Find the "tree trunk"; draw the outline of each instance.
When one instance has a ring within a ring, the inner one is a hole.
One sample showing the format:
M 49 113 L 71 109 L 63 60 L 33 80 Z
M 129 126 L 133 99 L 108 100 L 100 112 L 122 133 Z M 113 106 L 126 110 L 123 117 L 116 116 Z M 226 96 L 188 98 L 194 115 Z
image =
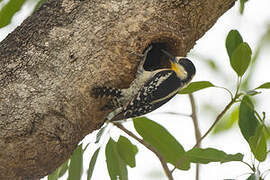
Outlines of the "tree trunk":
M 101 127 L 108 112 L 102 112 L 98 109 L 106 102 L 91 98 L 90 90 L 92 86 L 105 84 L 115 87 L 127 87 L 134 77 L 140 58 L 130 52 L 141 53 L 152 42 L 163 42 L 173 54 L 183 56 L 193 47 L 195 43 L 216 21 L 221 15 L 234 5 L 235 0 L 173 0 L 169 1 L 149 0 L 129 0 L 121 1 L 99 0 L 84 1 L 74 0 L 49 0 L 40 9 L 22 23 L 19 27 L 0 43 L 0 179 L 35 179 L 40 178 L 50 173 L 68 158 L 76 147 L 78 143 L 86 135 Z

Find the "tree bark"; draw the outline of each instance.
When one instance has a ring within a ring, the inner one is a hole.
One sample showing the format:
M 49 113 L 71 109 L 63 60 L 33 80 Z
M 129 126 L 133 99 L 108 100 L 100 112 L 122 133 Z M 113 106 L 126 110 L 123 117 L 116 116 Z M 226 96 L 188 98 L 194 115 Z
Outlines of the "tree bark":
M 101 127 L 108 112 L 104 113 L 98 110 L 106 101 L 93 99 L 90 93 L 91 87 L 98 85 L 108 85 L 121 88 L 127 87 L 134 77 L 140 58 L 130 52 L 142 53 L 145 48 L 152 42 L 164 42 L 173 54 L 184 56 L 194 45 L 196 41 L 211 27 L 221 15 L 234 5 L 235 0 L 173 0 L 169 1 L 151 0 L 129 0 L 121 1 L 99 0 L 84 1 L 74 0 L 48 0 L 40 9 L 22 23 L 19 27 L 0 43 L 0 179 L 35 179 L 40 178 L 50 173 L 68 158 L 76 147 L 78 143 L 86 135 Z

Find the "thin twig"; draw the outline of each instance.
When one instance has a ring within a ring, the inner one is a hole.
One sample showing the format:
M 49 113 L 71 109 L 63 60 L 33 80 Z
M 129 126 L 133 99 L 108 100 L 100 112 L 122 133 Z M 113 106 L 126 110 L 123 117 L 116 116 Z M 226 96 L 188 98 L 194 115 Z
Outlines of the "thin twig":
M 194 145 L 192 149 L 200 146 L 201 142 L 211 131 L 214 127 L 219 121 L 223 116 L 230 108 L 236 101 L 237 103 L 237 99 L 241 94 L 240 92 L 238 95 L 239 89 L 240 91 L 241 82 L 242 78 L 240 76 L 237 81 L 237 88 L 235 94 L 235 95 L 231 100 L 226 106 L 223 110 L 216 118 L 214 122 L 205 134 L 197 140 L 196 144 Z M 183 158 L 181 158 L 176 164 L 174 168 L 171 171 L 172 174 L 174 170 L 183 162 Z M 230 92 L 231 95 L 231 92 L 229 90 L 227 91 Z M 193 121 L 195 120 L 192 117 Z
M 174 112 L 169 111 L 167 112 L 160 112 L 152 113 L 152 115 L 163 114 L 175 115 L 180 116 L 191 117 L 191 114 L 189 114 Z
M 240 89 L 242 78 L 243 77 L 238 77 L 237 82 L 237 88 L 235 94 L 234 98 L 235 96 L 235 99 L 238 95 L 238 93 Z
M 233 95 L 231 91 L 228 89 L 224 87 L 220 86 L 214 86 L 217 88 L 224 89 L 225 90 L 230 94 L 231 98 L 232 99 L 233 99 Z
M 235 98 L 230 101 L 230 102 L 219 115 L 218 115 L 216 119 L 212 125 L 208 130 L 197 142 L 193 147 L 192 149 L 196 147 L 198 147 L 198 146 L 201 142 L 211 131 L 214 127 L 219 121 L 227 111 L 234 103 L 235 102 Z M 176 164 L 174 168 L 171 171 L 172 174 L 174 170 L 183 162 L 184 158 L 181 158 Z
M 197 113 L 195 101 L 193 94 L 189 94 L 189 96 L 192 112 L 191 117 L 193 122 L 195 134 L 196 142 L 199 142 L 199 141 L 201 138 L 201 134 L 198 123 Z M 199 168 L 200 166 L 197 162 L 196 167 L 196 175 L 195 180 L 199 180 Z M 197 146 L 195 147 L 200 147 L 200 143 L 197 143 Z
M 255 171 L 255 167 L 254 169 L 251 165 L 244 161 L 240 161 L 249 167 L 252 171 L 253 173 Z
M 189 94 L 189 96 L 192 112 L 190 118 L 191 116 L 194 126 L 195 135 L 196 141 L 196 147 L 200 147 L 201 135 L 200 129 L 199 128 L 197 115 L 196 106 L 194 98 L 195 97 L 191 94 Z M 200 179 L 199 178 L 199 164 L 196 164 L 196 180 Z M 180 159 L 177 163 L 175 167 L 171 170 L 171 173 L 173 173 L 173 172 L 183 161 L 183 159 Z
M 268 174 L 270 173 L 270 169 L 268 169 L 264 171 L 261 175 L 262 179 L 265 179 Z
M 189 94 L 189 96 L 192 112 L 191 116 L 194 126 L 194 128 L 196 140 L 197 143 L 201 138 L 201 134 L 198 123 L 197 113 L 196 106 L 194 98 L 195 97 L 191 94 Z M 197 147 L 200 147 L 200 143 L 199 144 L 198 142 Z
M 224 109 L 216 118 L 216 119 L 212 125 L 208 130 L 197 142 L 193 147 L 194 148 L 198 146 L 201 142 L 211 131 L 214 127 L 219 121 L 223 116 L 230 108 L 234 103 L 235 101 L 235 99 L 232 99 L 228 105 L 227 103 L 227 105 Z
M 130 136 L 136 140 L 147 148 L 155 154 L 159 159 L 166 174 L 169 180 L 173 180 L 173 179 L 172 175 L 167 165 L 167 163 L 164 157 L 152 146 L 150 144 L 139 138 L 134 134 L 123 126 L 122 124 L 118 123 L 114 123 L 115 125 L 116 126 Z
M 270 136 L 270 132 L 268 128 L 265 124 L 264 121 L 260 116 L 258 112 L 254 109 L 254 112 L 257 117 L 265 129 L 265 130 L 268 135 L 269 136 Z

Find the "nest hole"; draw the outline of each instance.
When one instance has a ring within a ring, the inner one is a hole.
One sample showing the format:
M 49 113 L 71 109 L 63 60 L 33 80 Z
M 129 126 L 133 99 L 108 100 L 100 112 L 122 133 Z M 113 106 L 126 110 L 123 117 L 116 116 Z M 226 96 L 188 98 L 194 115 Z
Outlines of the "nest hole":
M 152 71 L 163 68 L 170 67 L 170 63 L 168 60 L 168 56 L 166 55 L 161 51 L 162 49 L 172 54 L 173 55 L 173 53 L 172 53 L 169 45 L 167 44 L 169 43 L 160 42 L 156 42 L 158 43 L 151 43 L 145 48 L 144 53 L 151 45 L 152 47 L 152 48 L 147 54 L 145 62 L 143 66 L 146 71 Z

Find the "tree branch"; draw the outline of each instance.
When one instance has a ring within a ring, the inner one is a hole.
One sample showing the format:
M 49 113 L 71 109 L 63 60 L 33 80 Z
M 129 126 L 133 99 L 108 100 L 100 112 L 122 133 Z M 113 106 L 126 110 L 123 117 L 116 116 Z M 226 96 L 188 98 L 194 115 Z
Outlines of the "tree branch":
M 196 142 L 199 142 L 201 138 L 201 133 L 199 128 L 197 115 L 196 106 L 193 94 L 189 94 L 189 96 L 192 112 L 191 117 L 193 122 L 195 134 L 196 140 Z M 198 180 L 199 180 L 199 174 L 200 164 L 197 163 L 196 166 L 196 175 L 195 179 Z M 200 142 L 199 144 L 198 143 L 196 147 L 200 147 Z
M 191 117 L 194 125 L 194 129 L 195 133 L 196 141 L 197 142 L 199 142 L 201 138 L 201 134 L 198 123 L 197 113 L 196 106 L 194 98 L 195 97 L 191 94 L 189 94 L 189 97 L 191 105 L 192 112 Z M 195 147 L 200 147 L 200 143 L 197 143 L 197 146 Z
M 211 131 L 214 127 L 219 121 L 223 116 L 230 108 L 234 103 L 235 103 L 237 94 L 236 95 L 226 106 L 223 110 L 217 117 L 214 122 L 204 135 L 199 139 L 198 139 L 196 144 L 192 147 L 192 149 L 198 147 L 199 147 L 199 146 L 201 142 Z M 177 162 L 175 167 L 171 170 L 171 172 L 172 174 L 174 170 L 182 163 L 184 159 L 183 158 L 181 159 Z
M 204 135 L 201 137 L 193 147 L 194 148 L 198 146 L 201 142 L 211 131 L 214 127 L 219 121 L 223 116 L 230 108 L 234 103 L 235 101 L 235 99 L 232 99 L 226 106 L 223 110 L 216 118 L 214 122 Z
M 171 173 L 167 165 L 167 163 L 165 159 L 155 148 L 145 141 L 139 138 L 134 134 L 130 131 L 125 128 L 122 124 L 118 123 L 114 123 L 115 125 L 116 126 L 130 136 L 136 140 L 147 148 L 151 151 L 157 156 L 161 163 L 166 175 L 167 176 L 169 180 L 173 180 L 172 174 Z

